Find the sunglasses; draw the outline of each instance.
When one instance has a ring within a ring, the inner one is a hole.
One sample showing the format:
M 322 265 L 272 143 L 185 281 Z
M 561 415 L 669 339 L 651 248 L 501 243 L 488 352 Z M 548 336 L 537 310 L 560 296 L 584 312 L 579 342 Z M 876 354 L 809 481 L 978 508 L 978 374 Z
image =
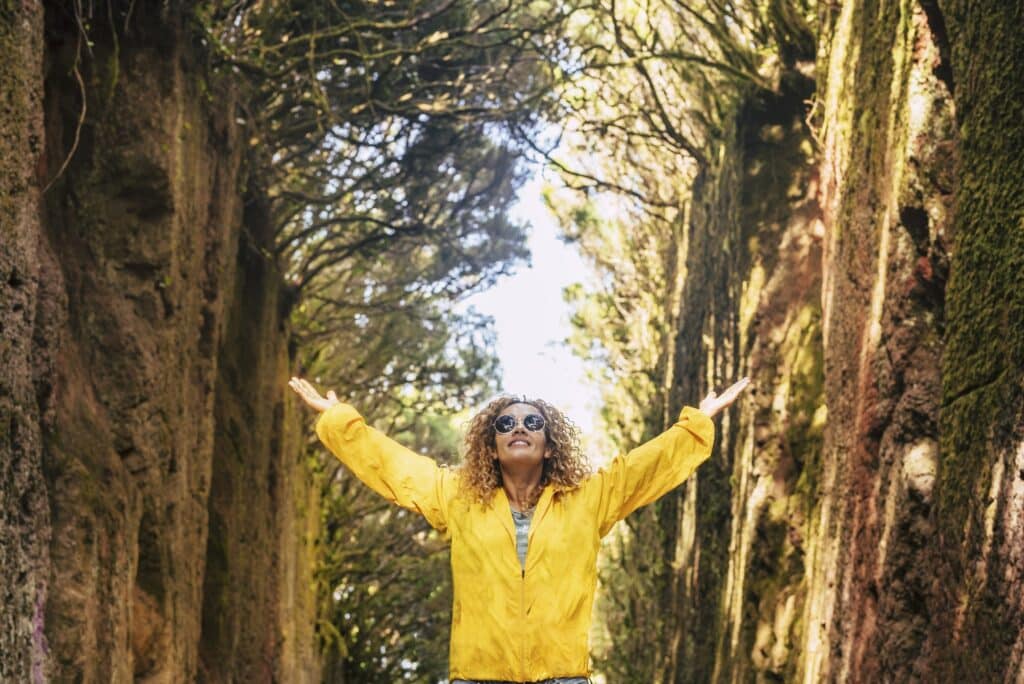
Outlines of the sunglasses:
M 509 415 L 503 415 L 494 420 L 493 426 L 496 432 L 504 434 L 512 432 L 516 427 L 519 422 L 515 416 Z M 538 432 L 543 430 L 545 426 L 545 419 L 539 414 L 528 414 L 523 418 L 522 423 L 526 430 L 533 432 Z

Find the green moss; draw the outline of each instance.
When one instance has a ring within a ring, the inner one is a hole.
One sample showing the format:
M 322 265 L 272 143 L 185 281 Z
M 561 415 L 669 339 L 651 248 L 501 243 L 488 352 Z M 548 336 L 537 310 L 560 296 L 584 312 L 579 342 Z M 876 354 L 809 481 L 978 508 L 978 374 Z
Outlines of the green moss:
M 1020 193 L 1019 169 L 1024 167 L 1024 134 L 1022 104 L 1024 89 L 1018 75 L 1024 67 L 1024 39 L 999 22 L 1010 21 L 1009 10 L 991 2 L 992 12 L 975 12 L 952 27 L 959 36 L 972 38 L 954 47 L 954 74 L 958 74 L 957 104 L 963 138 L 951 276 L 947 290 L 946 353 L 943 366 L 943 461 L 940 473 L 940 516 L 945 532 L 953 534 L 964 525 L 976 483 L 986 481 L 992 455 L 1010 443 L 1023 398 L 1021 384 L 1024 363 L 1024 232 L 1020 228 L 1024 215 L 1024 194 Z M 961 3 L 949 2 L 948 7 L 961 8 Z
M 954 656 L 953 676 L 967 674 L 987 680 L 1003 679 L 1010 645 L 1002 635 L 1016 632 L 1022 615 L 1002 598 L 1008 588 L 998 573 L 990 573 L 982 587 L 971 569 L 984 544 L 982 524 L 993 465 L 1020 437 L 1018 430 L 1024 398 L 1024 233 L 1024 195 L 1020 191 L 1019 169 L 1024 168 L 1024 84 L 1024 40 L 1014 4 L 992 0 L 979 4 L 958 0 L 939 2 L 949 31 L 961 149 L 950 279 L 946 292 L 946 343 L 943 367 L 941 458 L 936 488 L 937 523 L 949 565 L 950 579 L 968 593 L 968 608 L 963 649 Z M 1002 559 L 992 558 L 987 561 L 998 565 Z

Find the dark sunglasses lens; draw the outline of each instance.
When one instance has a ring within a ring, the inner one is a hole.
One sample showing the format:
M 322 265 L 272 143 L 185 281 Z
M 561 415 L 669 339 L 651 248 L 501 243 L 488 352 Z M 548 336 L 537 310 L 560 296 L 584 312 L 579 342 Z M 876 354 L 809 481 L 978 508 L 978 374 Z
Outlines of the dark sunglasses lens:
M 544 418 L 538 414 L 530 414 L 525 417 L 523 423 L 527 430 L 532 431 L 539 431 L 543 429 L 545 424 Z
M 495 430 L 500 433 L 506 433 L 511 432 L 514 428 L 517 420 L 512 416 L 508 415 L 504 415 L 497 418 L 494 423 Z

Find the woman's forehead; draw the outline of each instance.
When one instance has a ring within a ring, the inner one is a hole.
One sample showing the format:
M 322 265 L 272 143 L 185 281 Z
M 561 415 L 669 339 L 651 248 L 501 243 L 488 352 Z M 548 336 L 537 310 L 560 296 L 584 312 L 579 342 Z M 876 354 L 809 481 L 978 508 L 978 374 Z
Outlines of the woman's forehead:
M 521 416 L 533 413 L 538 413 L 539 409 L 534 405 L 524 402 L 516 402 L 506 407 L 501 411 L 500 415 L 510 415 Z

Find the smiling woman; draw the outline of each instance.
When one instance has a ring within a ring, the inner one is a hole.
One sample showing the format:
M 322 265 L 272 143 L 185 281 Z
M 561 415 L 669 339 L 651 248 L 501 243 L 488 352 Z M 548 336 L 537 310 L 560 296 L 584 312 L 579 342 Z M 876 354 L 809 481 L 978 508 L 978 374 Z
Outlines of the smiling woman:
M 465 684 L 476 682 L 578 684 L 589 676 L 588 636 L 596 582 L 596 561 L 601 538 L 622 518 L 681 484 L 711 453 L 715 433 L 711 417 L 731 404 L 750 382 L 746 377 L 718 396 L 712 391 L 697 408 L 684 407 L 670 429 L 592 474 L 580 451 L 577 429 L 559 410 L 540 400 L 497 397 L 473 418 L 467 435 L 464 464 L 457 469 L 441 468 L 431 459 L 407 449 L 368 425 L 353 406 L 339 402 L 333 391 L 323 396 L 308 382 L 294 377 L 289 385 L 309 405 L 322 413 L 316 428 L 320 439 L 360 480 L 387 499 L 420 514 L 450 541 L 454 596 L 449 657 L 451 680 Z
M 471 498 L 481 503 L 488 502 L 499 487 L 504 488 L 514 510 L 524 511 L 533 507 L 544 487 L 550 484 L 561 489 L 571 489 L 579 485 L 590 473 L 590 466 L 581 450 L 578 429 L 557 408 L 541 400 L 529 400 L 522 397 L 504 396 L 493 400 L 472 419 L 465 440 L 464 472 L 460 484 Z M 533 475 L 539 466 L 540 480 L 534 481 Z

